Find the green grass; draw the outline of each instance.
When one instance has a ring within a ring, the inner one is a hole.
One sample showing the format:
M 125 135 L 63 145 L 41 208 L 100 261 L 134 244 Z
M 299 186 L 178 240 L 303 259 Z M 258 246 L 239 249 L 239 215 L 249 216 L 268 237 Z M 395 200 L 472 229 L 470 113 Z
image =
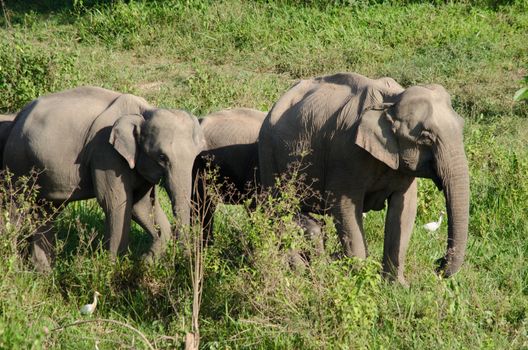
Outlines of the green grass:
M 268 110 L 282 93 L 298 79 L 342 71 L 355 71 L 371 77 L 390 76 L 405 86 L 420 83 L 442 83 L 451 94 L 455 110 L 466 119 L 465 138 L 471 174 L 471 213 L 467 259 L 460 273 L 446 281 L 434 275 L 434 261 L 443 254 L 447 232 L 445 225 L 435 234 L 426 233 L 420 225 L 435 218 L 445 201 L 429 180 L 420 181 L 418 216 L 407 259 L 408 289 L 384 283 L 377 273 L 383 245 L 383 212 L 368 214 L 366 231 L 371 257 L 365 262 L 348 260 L 331 264 L 317 258 L 309 270 L 298 274 L 284 267 L 284 248 L 308 244 L 291 225 L 288 214 L 279 222 L 268 221 L 269 205 L 249 216 L 239 207 L 223 206 L 217 214 L 215 244 L 208 250 L 201 320 L 202 347 L 206 349 L 282 349 L 361 348 L 466 349 L 528 348 L 528 149 L 528 104 L 512 102 L 528 66 L 528 1 L 432 1 L 174 1 L 6 1 L 6 16 L 0 19 L 0 112 L 14 111 L 41 94 L 86 84 L 142 95 L 153 104 L 186 109 L 199 116 L 221 108 L 244 106 Z M 118 325 L 90 323 L 59 330 L 53 329 L 79 319 L 78 308 L 89 301 L 95 288 L 104 294 L 95 316 L 123 321 L 140 330 L 158 348 L 179 348 L 190 325 L 192 294 L 188 263 L 177 247 L 172 247 L 165 258 L 155 266 L 143 267 L 137 258 L 148 240 L 137 226 L 133 227 L 131 253 L 113 263 L 99 245 L 103 227 L 103 215 L 94 201 L 71 204 L 57 222 L 61 245 L 55 267 L 49 276 L 36 275 L 21 261 L 11 243 L 14 235 L 30 232 L 31 223 L 21 219 L 14 230 L 6 225 L 5 200 L 0 219 L 0 348 L 93 348 L 97 339 L 101 349 L 144 347 L 140 339 L 132 332 Z M 338 249 L 334 232 L 328 224 L 329 254 Z M 284 198 L 281 206 L 295 205 L 295 197 Z

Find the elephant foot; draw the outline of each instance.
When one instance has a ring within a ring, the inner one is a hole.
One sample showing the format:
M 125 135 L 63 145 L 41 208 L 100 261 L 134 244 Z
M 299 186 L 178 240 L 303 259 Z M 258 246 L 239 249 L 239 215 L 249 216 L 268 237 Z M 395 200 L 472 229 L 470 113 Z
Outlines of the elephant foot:
M 399 278 L 393 281 L 395 282 L 393 283 L 397 284 L 402 287 L 406 289 L 408 289 L 410 288 L 410 284 L 407 282 L 405 278 Z
M 148 259 L 154 261 L 160 258 L 165 252 L 168 245 L 168 240 L 162 238 L 154 240 L 148 252 L 146 252 L 143 256 L 146 261 Z
M 155 256 L 150 252 L 148 252 L 142 255 L 142 261 L 147 265 L 152 265 L 155 261 Z
M 32 261 L 34 267 L 37 272 L 40 273 L 47 274 L 51 272 L 52 270 L 51 265 L 48 259 L 39 259 L 33 258 Z
M 383 271 L 382 274 L 383 278 L 387 281 L 391 283 L 397 284 L 403 287 L 408 288 L 410 287 L 410 285 L 402 274 L 396 275 L 390 272 Z
M 308 262 L 299 251 L 294 250 L 290 250 L 286 255 L 287 262 L 290 268 L 294 271 L 301 273 L 305 271 L 308 265 Z
M 142 255 L 142 259 L 145 263 L 149 265 L 154 263 L 156 261 L 163 255 L 161 249 L 155 249 L 151 248 L 150 250 Z
M 50 259 L 44 251 L 38 247 L 34 247 L 31 256 L 31 262 L 36 271 L 40 273 L 50 273 L 52 269 Z
M 399 277 L 392 282 L 396 283 L 401 286 L 405 288 L 410 288 L 410 285 L 404 277 Z

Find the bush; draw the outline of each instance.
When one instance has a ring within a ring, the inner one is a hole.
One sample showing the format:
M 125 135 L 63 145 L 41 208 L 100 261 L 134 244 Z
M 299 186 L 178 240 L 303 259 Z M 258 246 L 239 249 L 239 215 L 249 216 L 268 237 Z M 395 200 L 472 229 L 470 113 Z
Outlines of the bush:
M 74 69 L 76 56 L 61 52 L 49 52 L 44 48 L 27 44 L 27 39 L 17 35 L 0 38 L 0 90 L 2 98 L 0 100 L 0 111 L 9 112 L 17 111 L 28 102 L 45 93 L 61 89 L 65 85 L 75 85 L 78 80 L 78 76 Z
M 20 259 L 19 259 L 20 252 L 24 251 L 27 245 L 27 240 L 31 233 L 44 223 L 44 213 L 43 208 L 37 205 L 37 198 L 38 188 L 35 174 L 29 177 L 23 177 L 15 181 L 12 175 L 6 171 L 0 171 L 0 180 L 0 234 L 2 237 L 2 243 L 0 246 L 0 254 L 4 259 L 0 259 L 2 263 L 7 265 L 3 266 L 5 271 L 10 271 L 14 268 L 19 267 Z
M 44 335 L 43 327 L 45 322 L 41 319 L 32 326 L 25 326 L 29 320 L 35 320 L 30 316 L 32 312 L 40 313 L 44 307 L 48 313 L 49 309 L 40 302 L 40 295 L 46 292 L 41 283 L 33 279 L 33 274 L 26 273 L 24 261 L 22 254 L 27 251 L 27 242 L 31 233 L 46 220 L 41 207 L 37 205 L 36 196 L 38 188 L 35 183 L 36 175 L 16 180 L 7 172 L 0 172 L 0 269 L 1 273 L 0 284 L 0 334 L 0 349 L 39 347 L 42 342 Z
M 208 253 L 205 269 L 204 307 L 202 321 L 206 343 L 230 347 L 229 340 L 221 341 L 234 337 L 230 332 L 247 334 L 249 338 L 235 344 L 251 344 L 251 348 L 267 348 L 281 346 L 310 349 L 329 348 L 334 344 L 353 347 L 364 345 L 363 340 L 376 324 L 379 316 L 378 304 L 382 283 L 379 263 L 370 259 L 365 260 L 344 258 L 333 262 L 330 253 L 341 249 L 337 242 L 333 226 L 328 218 L 323 217 L 329 224 L 324 226 L 328 234 L 327 249 L 323 252 L 317 251 L 315 242 L 305 234 L 299 225 L 297 214 L 304 199 L 317 195 L 308 188 L 300 187 L 297 172 L 293 171 L 291 180 L 284 178 L 277 182 L 278 195 L 260 194 L 256 200 L 256 209 L 248 212 L 233 210 L 236 208 L 220 207 L 225 213 L 218 218 L 228 220 L 229 224 L 217 223 L 216 228 L 222 233 Z M 218 327 L 218 321 L 212 322 L 222 314 L 225 327 Z M 225 256 L 230 256 L 231 264 L 225 261 Z M 239 256 L 235 258 L 231 252 L 238 252 Z M 208 328 L 208 324 L 217 324 L 214 328 Z M 235 267 L 233 261 L 238 261 Z

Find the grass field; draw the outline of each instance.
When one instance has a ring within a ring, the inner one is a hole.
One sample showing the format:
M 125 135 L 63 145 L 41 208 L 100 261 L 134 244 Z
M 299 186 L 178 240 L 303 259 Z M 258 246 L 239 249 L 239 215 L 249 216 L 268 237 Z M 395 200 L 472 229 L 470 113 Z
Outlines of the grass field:
M 326 257 L 339 248 L 330 222 L 326 227 L 329 242 L 327 252 L 302 273 L 285 268 L 283 246 L 297 247 L 307 244 L 290 220 L 298 198 L 289 193 L 275 203 L 262 203 L 262 210 L 248 215 L 241 207 L 222 206 L 217 213 L 216 238 L 205 257 L 205 278 L 200 318 L 201 349 L 338 349 L 361 348 L 386 349 L 528 349 L 528 104 L 512 100 L 528 67 L 528 1 L 425 1 L 339 0 L 226 1 L 174 0 L 138 1 L 73 0 L 3 1 L 0 22 L 0 112 L 15 111 L 41 94 L 82 85 L 94 85 L 142 96 L 155 105 L 186 109 L 198 116 L 227 107 L 254 107 L 265 111 L 298 79 L 342 71 L 356 72 L 372 77 L 390 76 L 403 85 L 440 83 L 451 93 L 454 108 L 466 120 L 465 141 L 471 174 L 471 207 L 467 259 L 461 271 L 451 279 L 439 279 L 434 272 L 434 261 L 444 254 L 447 226 L 432 235 L 421 228 L 422 224 L 436 218 L 445 201 L 429 180 L 420 181 L 418 216 L 408 255 L 406 273 L 411 286 L 407 289 L 384 282 L 379 274 L 382 247 L 384 212 L 370 213 L 367 219 L 367 240 L 371 257 L 364 262 L 350 259 L 328 263 Z M 77 310 L 90 300 L 94 289 L 104 294 L 93 318 L 113 319 L 136 328 L 158 349 L 183 348 L 184 335 L 191 329 L 192 289 L 188 263 L 178 247 L 171 247 L 165 258 L 154 266 L 143 266 L 136 257 L 147 240 L 141 230 L 134 226 L 131 253 L 113 263 L 97 243 L 104 229 L 102 213 L 94 201 L 70 204 L 55 224 L 62 237 L 57 260 L 51 275 L 33 273 L 19 256 L 14 240 L 34 226 L 31 215 L 32 191 L 28 188 L 12 193 L 4 189 L 0 201 L 0 349 L 48 348 L 93 349 L 97 340 L 100 349 L 148 347 L 138 334 L 119 324 L 95 322 L 57 329 L 81 318 Z M 269 220 L 270 215 L 281 214 L 281 220 Z

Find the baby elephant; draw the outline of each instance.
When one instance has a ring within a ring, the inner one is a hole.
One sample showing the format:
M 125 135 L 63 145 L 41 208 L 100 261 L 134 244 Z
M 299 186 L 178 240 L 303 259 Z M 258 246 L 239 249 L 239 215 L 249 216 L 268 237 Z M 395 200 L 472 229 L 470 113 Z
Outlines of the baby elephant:
M 242 199 L 251 197 L 260 186 L 260 178 L 258 168 L 259 161 L 258 156 L 258 135 L 266 113 L 257 110 L 244 108 L 222 110 L 208 115 L 199 120 L 208 146 L 196 159 L 193 170 L 193 184 L 195 188 L 193 195 L 205 229 L 206 240 L 212 240 L 213 218 L 215 207 L 215 200 L 207 197 L 205 191 L 206 186 L 203 176 L 209 170 L 216 170 L 216 181 L 221 184 L 221 195 L 226 204 L 239 204 Z M 314 241 L 317 250 L 323 250 L 321 230 L 319 224 L 308 216 L 299 213 L 297 220 L 300 226 L 304 228 L 308 236 Z
M 139 97 L 95 87 L 82 87 L 39 97 L 24 107 L 15 120 L 5 146 L 3 165 L 18 177 L 29 173 L 34 168 L 39 171 L 37 182 L 40 187 L 39 197 L 57 208 L 69 202 L 96 197 L 106 216 L 106 243 L 114 256 L 128 247 L 128 236 L 132 218 L 154 238 L 146 258 L 155 257 L 162 251 L 170 236 L 170 224 L 158 201 L 155 185 L 164 177 L 175 216 L 179 224 L 188 224 L 190 220 L 190 211 L 192 167 L 196 156 L 200 153 L 205 145 L 205 139 L 197 119 L 185 111 L 160 109 L 155 108 Z M 49 227 L 42 227 L 32 237 L 32 258 L 38 270 L 50 270 L 49 249 L 54 237 Z

